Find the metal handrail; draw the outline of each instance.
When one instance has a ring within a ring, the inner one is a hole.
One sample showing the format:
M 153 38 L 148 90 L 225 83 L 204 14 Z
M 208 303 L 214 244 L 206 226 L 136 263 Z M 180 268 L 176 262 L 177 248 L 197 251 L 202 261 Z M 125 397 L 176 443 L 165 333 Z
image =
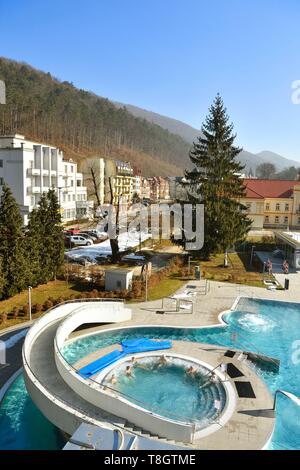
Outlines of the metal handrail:
M 239 335 L 242 339 L 242 340 L 246 347 L 249 346 L 251 349 L 249 350 L 247 350 L 243 348 L 242 351 L 260 355 L 261 356 L 268 357 L 272 363 L 278 366 L 278 364 L 276 361 L 276 359 L 269 356 L 265 353 L 261 352 L 254 344 L 246 339 L 245 338 L 245 337 L 238 332 L 238 337 Z M 255 350 L 251 350 L 253 347 L 254 349 Z

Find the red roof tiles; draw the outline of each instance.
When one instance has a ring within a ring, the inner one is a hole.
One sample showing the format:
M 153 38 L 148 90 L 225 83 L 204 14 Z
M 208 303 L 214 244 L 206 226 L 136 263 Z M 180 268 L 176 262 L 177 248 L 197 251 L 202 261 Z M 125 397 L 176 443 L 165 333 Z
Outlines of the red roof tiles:
M 295 181 L 287 180 L 277 180 L 255 179 L 244 179 L 244 183 L 246 187 L 246 197 L 251 199 L 276 198 L 290 198 L 293 194 L 294 186 L 298 184 L 299 186 L 299 182 Z

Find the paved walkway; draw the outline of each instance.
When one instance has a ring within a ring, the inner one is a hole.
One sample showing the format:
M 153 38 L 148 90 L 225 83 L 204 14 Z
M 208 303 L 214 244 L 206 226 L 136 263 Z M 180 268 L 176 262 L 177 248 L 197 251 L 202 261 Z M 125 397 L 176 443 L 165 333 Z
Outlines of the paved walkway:
M 195 292 L 193 313 L 189 313 L 189 310 L 175 311 L 175 302 L 170 299 L 164 300 L 164 310 L 162 307 L 162 300 L 158 300 L 149 302 L 133 303 L 127 304 L 132 310 L 132 320 L 120 324 L 110 325 L 110 328 L 120 328 L 120 326 L 149 325 L 179 326 L 194 327 L 215 325 L 219 324 L 219 314 L 224 311 L 231 309 L 238 296 L 244 297 L 291 302 L 300 302 L 300 271 L 298 274 L 289 274 L 290 284 L 290 289 L 286 291 L 284 290 L 269 290 L 265 288 L 217 282 L 210 282 L 210 288 L 208 293 L 204 295 L 204 289 L 205 281 L 190 281 L 177 291 L 176 295 L 189 291 Z M 102 329 L 107 329 L 107 325 L 93 327 L 84 331 L 89 332 L 98 331 Z M 72 338 L 83 334 L 81 330 L 72 334 Z M 285 282 L 280 277 L 278 282 Z M 166 313 L 156 313 L 164 311 Z

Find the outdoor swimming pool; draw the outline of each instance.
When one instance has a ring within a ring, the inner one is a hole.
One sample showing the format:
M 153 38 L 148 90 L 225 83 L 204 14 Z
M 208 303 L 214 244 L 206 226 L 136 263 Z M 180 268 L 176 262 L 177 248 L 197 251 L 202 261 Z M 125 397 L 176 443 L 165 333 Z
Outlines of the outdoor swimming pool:
M 0 410 L 0 450 L 23 450 L 50 450 L 61 449 L 64 445 L 64 441 L 62 433 L 47 420 L 37 408 L 30 398 L 26 390 L 22 374 L 12 384 L 1 403 Z
M 133 365 L 131 361 L 127 361 L 114 368 L 104 378 L 102 383 L 119 392 L 132 402 L 153 412 L 174 420 L 189 423 L 195 423 L 198 429 L 202 429 L 213 421 L 217 421 L 226 404 L 226 392 L 220 381 L 212 382 L 209 370 L 197 364 L 170 357 L 166 358 L 166 364 L 161 364 L 158 357 L 139 358 Z M 187 370 L 191 365 L 198 372 L 188 376 Z M 131 367 L 131 376 L 126 376 L 126 367 Z M 111 384 L 112 374 L 118 382 Z M 219 411 L 215 406 L 215 401 L 219 402 Z
M 300 304 L 280 302 L 244 299 L 238 305 L 236 312 L 224 316 L 228 325 L 224 327 L 192 328 L 188 329 L 182 328 L 146 327 L 114 330 L 80 339 L 67 345 L 64 349 L 64 354 L 68 361 L 73 364 L 83 357 L 92 352 L 125 339 L 143 337 L 192 341 L 212 344 L 257 352 L 279 359 L 281 363 L 279 373 L 256 366 L 257 373 L 262 377 L 273 393 L 277 389 L 282 389 L 300 396 L 300 353 L 296 354 L 300 346 L 296 342 L 300 340 Z M 274 434 L 269 449 L 300 449 L 300 407 L 285 397 L 279 395 L 276 410 L 276 425 Z M 18 411 L 18 421 L 27 424 L 35 421 L 37 410 L 32 403 L 25 390 L 16 390 L 13 385 L 7 393 L 4 401 L 0 407 L 0 448 L 13 448 L 14 442 L 19 445 L 25 437 L 20 435 L 25 430 L 20 427 L 16 430 L 14 413 L 8 413 L 7 407 L 4 407 L 5 401 L 13 396 L 16 401 L 20 400 L 28 404 Z M 28 435 L 26 444 L 32 448 L 43 448 L 44 442 L 40 432 L 39 435 Z M 43 425 L 49 433 L 49 426 L 53 431 L 53 427 L 46 420 Z

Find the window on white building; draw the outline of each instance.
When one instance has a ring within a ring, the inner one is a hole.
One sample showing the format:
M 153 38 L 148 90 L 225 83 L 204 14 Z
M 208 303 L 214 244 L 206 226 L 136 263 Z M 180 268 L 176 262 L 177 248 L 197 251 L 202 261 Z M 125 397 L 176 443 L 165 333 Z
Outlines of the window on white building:
M 280 205 L 278 202 L 276 205 L 276 211 L 280 211 Z
M 72 164 L 71 167 L 70 166 L 71 169 L 72 174 L 74 171 L 74 166 Z
M 265 219 L 265 224 L 269 224 L 269 216 L 266 216 Z
M 75 193 L 73 196 L 73 201 L 77 200 L 76 199 Z
M 72 181 L 70 183 L 72 184 L 70 184 L 72 188 L 74 185 L 74 180 L 70 180 Z
M 277 215 L 275 218 L 275 222 L 276 224 L 279 223 L 279 218 Z
M 65 170 L 65 173 L 69 172 L 68 171 L 68 166 L 66 165 L 64 166 Z
M 69 193 L 68 198 L 69 203 L 71 200 L 71 195 Z
M 287 216 L 285 216 L 284 219 L 284 223 L 287 224 L 288 224 L 288 220 L 289 220 Z
M 289 205 L 287 202 L 285 205 L 285 211 L 289 211 Z
M 270 209 L 270 204 L 268 203 L 266 203 L 266 211 L 269 211 Z
M 77 180 L 77 187 L 80 187 L 81 185 L 81 180 Z

